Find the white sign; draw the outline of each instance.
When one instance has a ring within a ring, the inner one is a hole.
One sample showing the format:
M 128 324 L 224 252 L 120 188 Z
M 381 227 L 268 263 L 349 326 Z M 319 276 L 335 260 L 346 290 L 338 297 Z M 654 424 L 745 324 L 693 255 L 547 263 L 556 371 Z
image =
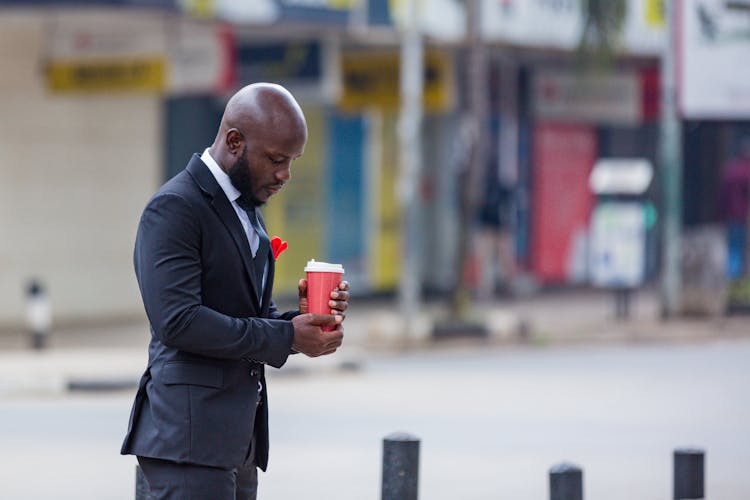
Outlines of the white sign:
M 234 36 L 230 28 L 210 23 L 200 23 L 188 21 L 179 21 L 172 29 L 168 51 L 169 63 L 168 92 L 172 94 L 181 94 L 195 92 L 219 92 L 231 90 L 235 82 L 235 62 L 233 54 Z
M 576 47 L 582 31 L 583 21 L 578 0 L 484 0 L 482 4 L 481 21 L 482 33 L 486 39 L 504 41 L 525 46 L 553 47 L 571 49 Z
M 178 4 L 183 11 L 199 18 L 217 18 L 237 24 L 255 24 L 259 25 L 276 23 L 280 16 L 280 6 L 273 0 L 254 0 L 250 1 L 226 0 L 178 0 Z
M 633 72 L 592 76 L 579 75 L 573 72 L 540 70 L 535 72 L 532 83 L 534 113 L 537 118 L 575 122 L 623 125 L 638 125 L 642 120 L 641 87 L 637 74 Z
M 582 12 L 582 0 L 482 0 L 481 23 L 483 36 L 488 40 L 525 46 L 573 50 L 578 46 L 584 26 L 584 18 Z M 664 27 L 655 24 L 649 20 L 647 5 L 643 0 L 627 0 L 626 12 L 621 35 L 621 47 L 626 52 L 647 55 L 658 55 L 664 41 Z
M 462 40 L 466 33 L 466 10 L 461 0 L 417 0 L 417 8 L 418 28 L 422 34 L 444 41 L 458 42 Z M 408 5 L 408 0 L 391 0 L 390 5 L 391 12 L 396 26 L 402 29 L 407 25 Z
M 591 225 L 590 271 L 592 285 L 609 288 L 633 288 L 643 283 L 645 271 L 645 212 L 643 204 L 636 202 L 606 202 L 600 204 L 594 209 Z
M 750 12 L 727 8 L 725 0 L 685 0 L 676 4 L 681 10 L 678 17 L 682 19 L 680 45 L 682 74 L 677 76 L 681 83 L 680 94 L 680 104 L 683 117 L 694 119 L 750 119 Z
M 653 167 L 648 159 L 638 158 L 600 158 L 595 164 L 589 179 L 589 185 L 592 192 L 599 195 L 608 194 L 618 194 L 641 195 L 647 190 L 653 178 Z
M 47 34 L 48 62 L 52 64 L 73 65 L 87 63 L 127 64 L 132 61 L 150 58 L 159 62 L 161 67 L 166 67 L 165 76 L 159 84 L 149 84 L 149 89 L 174 93 L 227 91 L 234 83 L 233 36 L 230 29 L 215 23 L 194 21 L 187 19 L 158 17 L 151 14 L 120 12 L 61 12 L 53 29 Z
M 72 10 L 68 11 L 62 10 L 56 14 L 56 22 L 52 25 L 52 29 L 46 32 L 48 52 L 46 56 L 53 60 L 74 61 L 112 59 L 127 57 L 164 56 L 166 49 L 166 36 L 162 19 L 156 16 L 125 12 L 95 12 Z

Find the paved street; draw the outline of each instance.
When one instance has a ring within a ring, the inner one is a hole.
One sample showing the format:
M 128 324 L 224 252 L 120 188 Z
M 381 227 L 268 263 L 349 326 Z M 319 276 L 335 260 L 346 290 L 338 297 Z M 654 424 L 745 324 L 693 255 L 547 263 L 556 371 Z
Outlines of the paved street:
M 326 370 L 297 375 L 276 375 L 271 378 L 272 444 L 271 468 L 261 482 L 261 499 L 375 500 L 379 498 L 381 438 L 390 432 L 403 429 L 422 437 L 421 498 L 426 500 L 547 499 L 547 468 L 563 459 L 584 466 L 585 497 L 592 500 L 663 500 L 671 498 L 671 450 L 676 446 L 695 445 L 707 448 L 707 498 L 714 500 L 745 500 L 750 497 L 750 396 L 750 340 L 722 340 L 685 344 L 650 344 L 586 347 L 509 347 L 438 349 L 413 354 L 366 357 L 362 372 L 350 373 Z M 131 393 L 111 395 L 17 396 L 0 400 L 0 499 L 133 499 L 133 458 L 116 455 L 129 412 Z

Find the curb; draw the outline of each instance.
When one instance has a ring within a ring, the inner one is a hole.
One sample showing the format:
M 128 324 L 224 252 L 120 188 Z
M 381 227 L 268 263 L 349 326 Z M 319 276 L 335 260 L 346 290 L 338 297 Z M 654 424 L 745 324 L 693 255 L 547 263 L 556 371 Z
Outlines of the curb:
M 130 377 L 118 379 L 71 379 L 67 381 L 65 388 L 68 392 L 111 392 L 137 389 L 139 384 L 138 378 L 131 379 Z

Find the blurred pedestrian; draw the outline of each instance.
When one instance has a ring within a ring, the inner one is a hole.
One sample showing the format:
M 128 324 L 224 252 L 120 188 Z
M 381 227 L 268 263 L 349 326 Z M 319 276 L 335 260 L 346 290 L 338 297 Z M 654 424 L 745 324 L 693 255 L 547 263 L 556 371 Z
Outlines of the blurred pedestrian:
M 746 254 L 750 183 L 750 136 L 741 139 L 739 154 L 728 161 L 723 170 L 720 189 L 719 206 L 720 215 L 725 225 L 728 252 L 727 269 L 727 276 L 731 279 L 737 279 L 747 272 Z
M 308 131 L 301 107 L 285 88 L 271 84 L 255 84 L 242 88 L 227 103 L 215 141 L 201 156 L 194 155 L 185 169 L 161 187 L 144 210 L 137 233 L 134 257 L 135 271 L 151 329 L 148 366 L 140 382 L 121 453 L 136 455 L 155 499 L 255 499 L 257 494 L 257 466 L 265 471 L 268 461 L 268 415 L 265 364 L 279 369 L 293 351 L 316 357 L 332 353 L 342 344 L 344 311 L 348 308 L 348 284 L 342 281 L 331 295 L 331 315 L 307 314 L 306 280 L 299 280 L 299 310 L 280 313 L 271 299 L 274 275 L 274 260 L 259 208 L 291 178 L 291 163 L 303 153 Z M 321 325 L 336 325 L 333 331 L 321 331 Z
M 494 169 L 490 169 L 486 176 L 483 201 L 479 209 L 478 219 L 479 223 L 478 250 L 481 269 L 478 286 L 478 296 L 482 299 L 491 299 L 498 290 L 512 293 L 516 272 L 514 248 L 512 230 L 512 189 L 501 181 Z

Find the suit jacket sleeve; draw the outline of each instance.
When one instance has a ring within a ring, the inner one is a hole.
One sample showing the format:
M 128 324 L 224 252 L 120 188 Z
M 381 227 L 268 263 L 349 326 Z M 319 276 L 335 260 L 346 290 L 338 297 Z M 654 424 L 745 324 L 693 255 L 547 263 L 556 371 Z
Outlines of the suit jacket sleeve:
M 134 258 L 137 276 L 146 311 L 156 338 L 164 344 L 182 350 L 206 356 L 231 359 L 252 358 L 278 368 L 284 364 L 290 352 L 293 339 L 292 323 L 281 319 L 233 318 L 205 306 L 201 303 L 201 232 L 196 213 L 191 208 L 189 202 L 179 195 L 168 193 L 153 198 L 144 211 L 139 227 Z
M 290 320 L 301 313 L 299 310 L 295 310 L 287 311 L 283 313 L 279 312 L 274 302 L 272 301 L 269 307 L 269 314 L 271 318 L 275 319 Z

